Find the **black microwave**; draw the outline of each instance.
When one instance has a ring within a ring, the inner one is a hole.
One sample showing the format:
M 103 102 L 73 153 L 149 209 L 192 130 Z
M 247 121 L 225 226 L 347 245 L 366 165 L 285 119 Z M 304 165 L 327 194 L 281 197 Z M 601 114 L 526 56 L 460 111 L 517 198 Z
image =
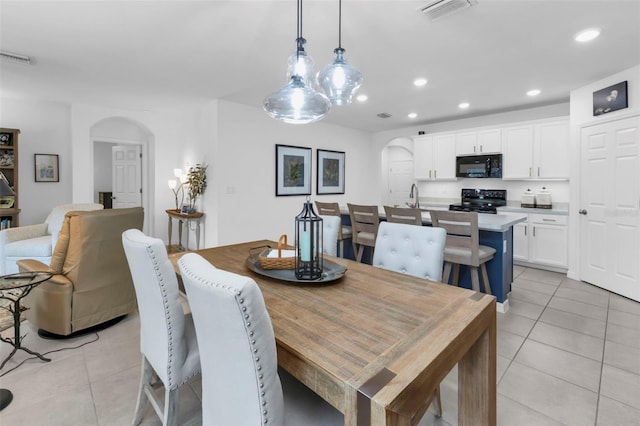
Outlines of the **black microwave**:
M 486 155 L 456 156 L 456 177 L 481 178 L 502 178 L 502 154 L 490 154 Z

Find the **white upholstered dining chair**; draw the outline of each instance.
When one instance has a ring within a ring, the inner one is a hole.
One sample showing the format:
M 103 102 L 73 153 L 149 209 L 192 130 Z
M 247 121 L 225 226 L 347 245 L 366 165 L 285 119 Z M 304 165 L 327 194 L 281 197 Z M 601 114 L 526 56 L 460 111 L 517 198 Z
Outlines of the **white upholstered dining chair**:
M 337 250 L 339 230 L 341 226 L 341 218 L 337 216 L 328 216 L 320 215 L 323 222 L 323 253 L 332 256 L 337 256 Z
M 216 268 L 198 254 L 188 253 L 181 257 L 178 264 L 193 316 L 199 345 L 202 368 L 202 425 L 273 425 L 342 424 L 345 418 L 334 408 L 306 388 L 293 390 L 291 395 L 283 385 L 278 374 L 275 335 L 260 289 L 253 279 Z
M 442 228 L 397 223 L 381 222 L 379 226 L 376 242 L 376 248 L 372 264 L 375 266 L 435 281 L 440 281 L 442 276 L 446 231 Z
M 176 425 L 179 402 L 179 387 L 200 372 L 200 357 L 192 318 L 190 314 L 185 315 L 179 295 L 179 288 L 175 270 L 169 259 L 163 242 L 159 239 L 148 237 L 138 230 L 130 229 L 122 233 L 122 241 L 133 280 L 137 298 L 140 321 L 140 347 L 142 355 L 142 371 L 133 425 L 140 424 L 147 402 L 151 399 L 151 404 L 164 425 Z M 159 401 L 154 388 L 164 385 L 164 401 Z M 154 380 L 154 374 L 160 381 Z

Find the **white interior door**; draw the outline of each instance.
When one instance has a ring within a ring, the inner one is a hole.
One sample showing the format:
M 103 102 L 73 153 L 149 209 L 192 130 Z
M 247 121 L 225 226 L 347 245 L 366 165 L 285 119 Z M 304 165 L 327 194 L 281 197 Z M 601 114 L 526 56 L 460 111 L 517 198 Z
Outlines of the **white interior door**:
M 389 147 L 389 171 L 388 178 L 389 188 L 387 200 L 388 205 L 406 207 L 405 203 L 409 200 L 410 189 L 414 181 L 414 170 L 413 157 L 411 153 L 405 149 L 400 147 Z
M 142 178 L 141 155 L 141 146 L 136 144 L 116 146 L 112 148 L 113 208 L 124 208 L 142 206 Z
M 581 132 L 582 161 L 581 168 L 581 204 L 580 208 L 581 262 L 581 279 L 640 302 L 640 117 L 632 117 L 583 128 Z

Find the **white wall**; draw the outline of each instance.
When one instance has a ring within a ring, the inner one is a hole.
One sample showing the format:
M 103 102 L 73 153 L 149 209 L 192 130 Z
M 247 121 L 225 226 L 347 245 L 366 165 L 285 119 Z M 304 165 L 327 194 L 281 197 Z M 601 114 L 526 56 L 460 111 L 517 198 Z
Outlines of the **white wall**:
M 304 125 L 287 124 L 274 120 L 261 110 L 225 101 L 219 101 L 218 149 L 214 177 L 218 190 L 219 217 L 218 244 L 225 244 L 262 238 L 276 240 L 280 234 L 287 233 L 291 242 L 294 232 L 294 218 L 302 209 L 306 196 L 275 196 L 275 144 L 283 144 L 313 148 L 312 163 L 312 200 L 335 201 L 343 205 L 348 202 L 365 204 L 378 202 L 379 152 L 372 148 L 370 134 L 321 122 Z M 316 168 L 317 148 L 340 151 L 345 151 L 345 195 L 316 195 Z
M 580 129 L 585 126 L 613 120 L 628 116 L 640 114 L 640 65 L 631 68 L 594 82 L 571 92 L 570 101 L 571 154 L 573 152 L 571 167 L 571 181 L 578 183 L 571 186 L 570 202 L 571 206 L 569 220 L 569 265 L 568 276 L 575 279 L 580 279 L 580 217 L 577 211 L 582 208 L 580 194 L 581 190 L 580 181 L 581 164 Z M 628 84 L 627 90 L 628 100 L 628 108 L 593 117 L 593 92 L 626 80 Z
M 56 102 L 16 100 L 17 99 L 0 98 L 0 127 L 21 129 L 19 140 L 19 207 L 21 211 L 19 219 L 21 226 L 44 222 L 45 218 L 51 210 L 52 206 L 71 202 L 72 163 L 70 139 L 70 108 L 68 104 Z M 35 153 L 44 154 L 59 154 L 59 182 L 35 182 L 34 157 Z

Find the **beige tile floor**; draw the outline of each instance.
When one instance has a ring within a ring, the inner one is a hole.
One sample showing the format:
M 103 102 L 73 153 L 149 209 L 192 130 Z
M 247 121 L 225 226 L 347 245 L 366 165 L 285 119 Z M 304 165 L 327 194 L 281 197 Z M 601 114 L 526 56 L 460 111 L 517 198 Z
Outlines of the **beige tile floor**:
M 516 267 L 509 313 L 498 314 L 497 363 L 497 408 L 499 425 L 640 425 L 640 304 L 590 285 L 572 280 L 559 273 Z M 24 344 L 37 351 L 46 352 L 85 344 L 81 347 L 51 353 L 51 363 L 29 360 L 13 371 L 8 371 L 27 357 L 22 351 L 1 370 L 0 387 L 11 389 L 14 395 L 13 403 L 0 413 L 0 425 L 28 426 L 53 425 L 129 425 L 134 408 L 140 369 L 138 316 L 132 315 L 116 325 L 100 332 L 98 341 L 95 334 L 66 341 L 41 340 L 26 321 Z M 420 425 L 457 425 L 457 372 L 454 368 L 441 385 L 444 409 L 444 417 L 437 419 L 428 411 Z M 200 424 L 200 380 L 195 380 L 181 390 L 180 423 Z M 314 424 L 340 424 L 342 420 L 339 416 L 316 416 Z M 149 407 L 143 420 L 144 425 L 161 424 Z M 305 425 L 309 422 L 290 417 L 288 425 Z M 0 356 L 8 354 L 8 345 L 1 343 Z M 293 393 L 299 396 L 305 390 L 298 384 Z

